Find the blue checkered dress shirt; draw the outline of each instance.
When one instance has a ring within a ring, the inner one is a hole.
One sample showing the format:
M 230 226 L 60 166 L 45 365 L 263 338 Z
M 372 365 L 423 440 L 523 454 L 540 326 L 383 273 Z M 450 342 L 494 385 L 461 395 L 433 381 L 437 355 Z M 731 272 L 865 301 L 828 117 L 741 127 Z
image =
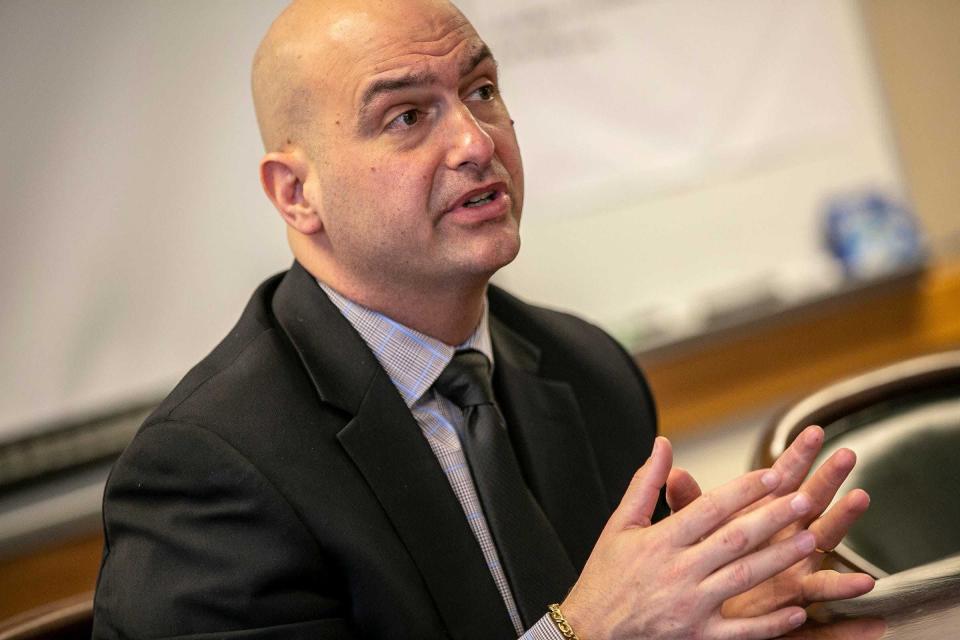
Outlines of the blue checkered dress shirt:
M 409 328 L 380 313 L 354 303 L 323 283 L 318 284 L 365 341 L 403 398 L 437 459 L 462 507 L 469 525 L 479 544 L 492 576 L 503 599 L 514 627 L 523 640 L 564 640 L 557 628 L 546 615 L 524 634 L 521 620 L 486 520 L 454 425 L 462 421 L 462 412 L 455 404 L 435 391 L 432 386 L 458 349 L 474 349 L 485 354 L 493 365 L 493 352 L 488 323 L 488 312 L 485 304 L 480 322 L 473 334 L 462 344 L 454 347 Z

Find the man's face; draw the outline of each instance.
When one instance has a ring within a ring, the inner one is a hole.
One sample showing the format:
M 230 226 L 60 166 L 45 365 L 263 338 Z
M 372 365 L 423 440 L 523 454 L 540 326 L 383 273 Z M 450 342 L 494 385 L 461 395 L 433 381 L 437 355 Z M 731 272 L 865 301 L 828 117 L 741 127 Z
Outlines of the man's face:
M 349 15 L 330 25 L 330 37 L 342 45 L 331 49 L 321 90 L 314 163 L 326 239 L 337 264 L 356 284 L 407 287 L 449 287 L 485 279 L 516 256 L 519 246 L 519 226 L 523 197 L 522 164 L 513 126 L 500 95 L 495 61 L 470 24 L 448 4 L 416 3 L 388 3 L 396 7 Z

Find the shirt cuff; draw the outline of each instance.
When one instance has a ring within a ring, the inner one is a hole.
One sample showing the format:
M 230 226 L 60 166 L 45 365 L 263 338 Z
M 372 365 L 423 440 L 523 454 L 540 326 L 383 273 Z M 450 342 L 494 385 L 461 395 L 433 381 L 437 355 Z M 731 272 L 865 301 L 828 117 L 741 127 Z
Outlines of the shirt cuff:
M 549 616 L 549 614 L 545 614 L 542 618 L 521 636 L 518 640 L 565 640 L 556 625 Z

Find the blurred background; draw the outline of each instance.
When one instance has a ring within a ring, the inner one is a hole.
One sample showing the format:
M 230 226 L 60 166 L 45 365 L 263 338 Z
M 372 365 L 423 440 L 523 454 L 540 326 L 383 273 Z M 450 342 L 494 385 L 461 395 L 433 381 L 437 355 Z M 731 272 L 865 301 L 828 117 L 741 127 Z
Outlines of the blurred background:
M 578 313 L 607 328 L 633 352 L 652 380 L 664 432 L 677 441 L 678 458 L 709 488 L 747 468 L 761 431 L 785 402 L 842 376 L 960 342 L 960 4 L 952 0 L 552 0 L 465 0 L 459 4 L 500 60 L 503 93 L 517 123 L 527 179 L 522 255 L 496 281 L 527 300 Z M 0 241 L 0 362 L 0 618 L 47 597 L 92 588 L 99 556 L 98 501 L 110 463 L 149 409 L 228 332 L 257 283 L 291 263 L 280 219 L 261 192 L 256 169 L 261 150 L 249 92 L 249 64 L 260 37 L 285 3 L 277 0 L 54 1 L 0 0 L 0 203 L 4 223 Z

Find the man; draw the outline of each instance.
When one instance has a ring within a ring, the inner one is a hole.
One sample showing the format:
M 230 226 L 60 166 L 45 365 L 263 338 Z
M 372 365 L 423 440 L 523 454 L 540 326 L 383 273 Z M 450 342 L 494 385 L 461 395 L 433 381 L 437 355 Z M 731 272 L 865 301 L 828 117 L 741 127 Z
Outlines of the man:
M 488 285 L 489 277 L 518 254 L 524 177 L 512 122 L 499 92 L 495 59 L 471 26 L 446 0 L 294 2 L 273 24 L 255 56 L 252 89 L 266 153 L 260 165 L 263 188 L 285 221 L 295 266 L 261 285 L 232 333 L 184 379 L 145 424 L 112 471 L 104 501 L 105 551 L 96 602 L 94 637 L 381 638 L 455 638 L 559 637 L 571 628 L 582 638 L 763 638 L 777 636 L 803 623 L 806 602 L 857 595 L 872 588 L 868 576 L 819 573 L 820 550 L 834 546 L 868 503 L 864 492 L 853 492 L 818 519 L 854 463 L 850 451 L 838 452 L 796 492 L 823 440 L 818 428 L 806 431 L 772 470 L 753 472 L 703 496 L 690 475 L 672 467 L 670 443 L 654 437 L 655 416 L 645 383 L 626 353 L 599 330 L 568 316 L 529 306 Z M 665 520 L 657 507 L 663 485 L 674 514 Z

